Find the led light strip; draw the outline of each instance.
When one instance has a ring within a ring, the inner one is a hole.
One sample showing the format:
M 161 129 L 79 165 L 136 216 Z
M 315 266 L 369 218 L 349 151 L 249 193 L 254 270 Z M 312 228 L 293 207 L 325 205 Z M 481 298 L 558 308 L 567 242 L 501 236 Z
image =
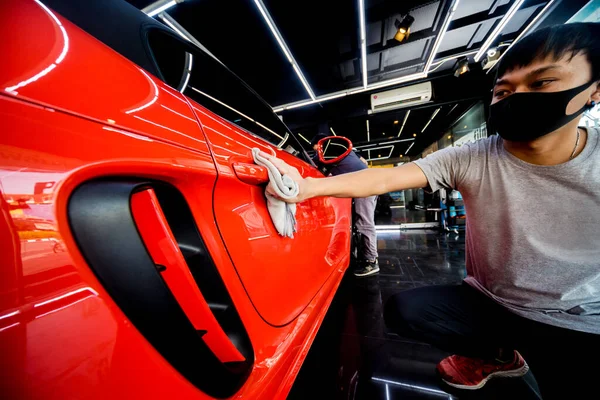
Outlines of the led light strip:
M 460 1 L 461 0 L 455 0 L 451 6 L 449 14 L 447 16 L 439 35 L 437 37 L 434 46 L 426 64 L 424 70 L 427 75 L 429 72 L 435 56 L 442 42 L 443 38 L 446 33 L 450 23 Z
M 474 58 L 475 62 L 479 62 L 486 53 L 488 49 L 500 34 L 504 28 L 516 13 L 525 1 L 526 0 L 516 0 L 508 11 L 503 17 L 500 22 L 488 37 L 488 38 L 475 56 Z
M 436 109 L 433 113 L 431 117 L 424 127 L 421 132 L 422 133 L 426 130 L 429 125 L 439 112 L 441 108 L 441 107 L 437 109 Z
M 537 15 L 527 26 L 515 40 L 510 44 L 508 48 L 504 51 L 496 62 L 496 65 L 499 65 L 499 63 L 507 52 L 523 37 L 529 32 L 529 31 L 546 12 L 555 2 L 555 0 L 550 0 L 546 5 Z M 495 68 L 490 68 L 487 72 L 488 73 Z
M 268 12 L 265 6 L 261 0 L 253 0 L 259 10 L 263 18 L 268 26 L 284 54 L 292 66 L 296 74 L 302 83 L 302 84 L 312 100 L 315 100 L 316 98 L 304 75 L 300 69 L 297 62 L 292 55 L 288 47 L 284 41 L 282 36 Z
M 367 89 L 368 83 L 367 71 L 366 38 L 365 15 L 365 9 L 364 0 L 359 0 L 359 9 L 360 31 L 361 55 L 362 78 L 363 80 L 363 88 Z
M 366 160 L 367 161 L 374 161 L 388 159 L 390 158 L 393 152 L 395 146 L 393 145 L 389 146 L 387 146 L 379 148 L 367 149 L 368 157 Z M 389 152 L 388 156 L 373 158 L 372 159 L 370 153 L 372 150 L 376 150 L 380 151 L 386 148 L 390 148 L 390 152 Z
M 298 134 L 301 138 L 309 144 L 312 143 L 307 139 L 302 135 L 302 134 Z
M 415 142 L 413 142 L 409 147 L 404 154 L 404 155 L 408 155 L 407 154 L 414 145 Z
M 401 137 L 400 136 L 403 130 L 408 118 L 410 113 L 410 108 L 405 115 L 402 125 L 397 136 L 397 137 Z
M 408 138 L 410 139 L 402 139 L 377 143 L 370 144 L 358 146 L 353 147 L 356 149 L 366 149 L 367 147 L 371 147 L 376 148 L 376 146 L 382 145 L 399 143 L 404 142 L 413 141 L 416 139 L 412 138 Z
M 176 5 L 178 3 L 174 0 L 172 0 L 150 11 L 147 10 L 151 7 L 160 2 L 158 2 L 153 4 L 149 6 L 142 10 L 143 11 L 150 17 L 153 17 L 162 12 Z

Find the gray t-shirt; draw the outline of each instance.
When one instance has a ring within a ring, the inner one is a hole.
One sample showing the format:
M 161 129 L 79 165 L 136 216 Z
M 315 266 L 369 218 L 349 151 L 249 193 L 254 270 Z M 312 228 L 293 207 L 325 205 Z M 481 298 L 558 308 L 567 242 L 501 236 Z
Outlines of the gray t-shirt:
M 560 165 L 548 166 L 533 165 L 519 159 L 505 150 L 502 139 L 497 135 L 455 148 L 444 149 L 415 162 L 425 173 L 432 191 L 442 188 L 459 190 L 463 196 L 467 214 L 466 247 L 467 283 L 484 293 L 513 312 L 526 318 L 569 329 L 600 334 L 600 130 L 588 129 L 587 142 L 582 152 L 574 159 Z

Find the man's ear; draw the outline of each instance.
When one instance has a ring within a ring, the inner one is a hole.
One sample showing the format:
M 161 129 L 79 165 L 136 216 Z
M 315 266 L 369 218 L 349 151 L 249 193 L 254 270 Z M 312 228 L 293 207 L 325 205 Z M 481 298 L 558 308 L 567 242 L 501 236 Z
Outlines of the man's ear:
M 597 104 L 600 103 L 600 81 L 598 81 L 595 83 L 596 87 L 595 91 L 593 92 L 591 96 L 591 100 L 595 101 Z

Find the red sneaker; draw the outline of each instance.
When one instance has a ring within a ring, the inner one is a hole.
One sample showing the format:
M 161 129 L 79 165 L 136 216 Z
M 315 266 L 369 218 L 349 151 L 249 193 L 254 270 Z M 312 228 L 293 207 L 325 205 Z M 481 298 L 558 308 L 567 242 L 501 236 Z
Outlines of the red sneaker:
M 520 377 L 524 375 L 528 372 L 529 368 L 522 356 L 515 349 L 514 354 L 514 361 L 505 363 L 497 361 L 491 361 L 454 355 L 444 359 L 437 365 L 437 369 L 445 383 L 456 388 L 463 389 L 473 390 L 482 388 L 492 377 Z

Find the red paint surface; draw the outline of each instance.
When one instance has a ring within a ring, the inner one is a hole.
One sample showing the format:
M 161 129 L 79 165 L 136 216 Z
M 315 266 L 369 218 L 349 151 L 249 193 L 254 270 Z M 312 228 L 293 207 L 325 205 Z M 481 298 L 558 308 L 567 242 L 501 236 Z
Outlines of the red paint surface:
M 318 176 L 318 172 L 305 163 L 240 130 L 198 106 L 190 107 L 188 100 L 61 17 L 31 0 L 7 0 L 0 2 L 0 54 L 6 56 L 0 66 L 0 374 L 0 392 L 7 398 L 55 399 L 160 398 L 197 399 L 209 398 L 175 371 L 140 334 L 106 292 L 83 259 L 69 228 L 66 211 L 69 196 L 80 183 L 100 177 L 121 176 L 149 178 L 170 183 L 183 194 L 249 335 L 255 354 L 254 366 L 245 384 L 233 398 L 258 399 L 285 398 L 346 269 L 349 255 L 350 201 L 319 198 L 298 205 L 299 232 L 296 239 L 288 240 L 277 236 L 266 209 L 262 186 L 249 185 L 236 178 L 231 162 L 251 163 L 249 147 L 259 147 L 292 163 L 306 176 Z M 221 135 L 229 135 L 226 146 Z M 197 124 L 196 113 L 204 125 Z

